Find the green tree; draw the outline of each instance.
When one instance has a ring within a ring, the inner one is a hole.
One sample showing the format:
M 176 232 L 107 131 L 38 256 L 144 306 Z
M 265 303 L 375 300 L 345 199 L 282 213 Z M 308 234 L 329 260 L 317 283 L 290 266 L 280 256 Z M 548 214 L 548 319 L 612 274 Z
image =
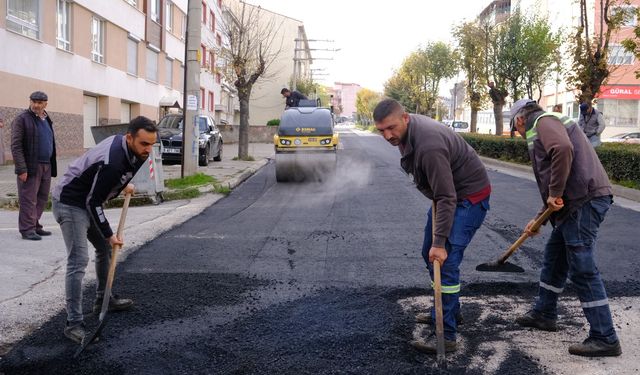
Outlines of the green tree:
M 440 82 L 444 79 L 453 77 L 457 72 L 457 53 L 448 45 L 442 42 L 429 43 L 425 48 L 419 49 L 411 53 L 403 62 L 401 68 L 385 83 L 385 95 L 400 101 L 408 110 L 433 116 L 436 101 L 438 97 Z
M 486 97 L 484 87 L 484 82 L 486 82 L 486 52 L 484 38 L 485 37 L 484 30 L 477 24 L 473 22 L 467 22 L 456 28 L 454 34 L 458 44 L 457 50 L 460 57 L 460 67 L 464 71 L 467 78 L 466 90 L 471 112 L 471 117 L 470 132 L 476 132 L 477 126 L 477 113 L 481 109 Z
M 573 64 L 566 76 L 567 83 L 579 91 L 577 98 L 579 102 L 591 102 L 600 90 L 601 85 L 605 83 L 611 72 L 611 68 L 608 63 L 609 53 L 609 46 L 611 37 L 620 27 L 626 16 L 625 11 L 610 12 L 617 5 L 628 4 L 628 1 L 605 0 L 597 0 L 595 5 L 599 8 L 598 17 L 592 21 L 599 26 L 593 34 L 589 29 L 595 26 L 589 24 L 587 0 L 579 0 L 580 12 L 580 25 L 576 28 L 572 43 Z M 629 43 L 625 43 L 625 47 L 631 47 Z
M 359 119 L 361 123 L 368 125 L 372 123 L 373 119 L 373 112 L 376 105 L 380 102 L 382 98 L 380 94 L 366 88 L 363 88 L 357 92 L 356 99 L 356 111 Z
M 524 20 L 522 32 L 523 34 L 523 45 L 522 54 L 524 69 L 523 84 L 528 97 L 533 98 L 537 96 L 537 101 L 541 98 L 544 85 L 547 80 L 553 72 L 557 72 L 560 68 L 558 61 L 559 50 L 561 45 L 561 39 L 560 32 L 553 32 L 547 18 L 533 18 Z

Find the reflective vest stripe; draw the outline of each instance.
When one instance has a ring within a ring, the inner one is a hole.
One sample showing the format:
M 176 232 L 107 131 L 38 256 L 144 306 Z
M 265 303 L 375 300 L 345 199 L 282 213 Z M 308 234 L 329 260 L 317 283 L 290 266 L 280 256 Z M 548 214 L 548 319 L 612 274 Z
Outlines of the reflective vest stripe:
M 547 284 L 543 282 L 540 282 L 539 285 L 542 288 L 548 290 L 557 294 L 559 294 L 563 292 L 563 288 L 554 287 L 554 286 Z
M 607 306 L 608 304 L 608 299 L 603 299 L 601 300 L 589 302 L 582 302 L 581 305 L 584 308 L 591 308 L 596 307 Z
M 575 123 L 573 119 L 567 116 L 562 115 L 557 113 L 544 113 L 537 117 L 533 124 L 532 128 L 526 131 L 526 139 L 528 148 L 531 149 L 534 147 L 534 141 L 538 139 L 537 127 L 538 121 L 543 117 L 547 116 L 551 116 L 556 118 L 567 128 L 572 127 Z

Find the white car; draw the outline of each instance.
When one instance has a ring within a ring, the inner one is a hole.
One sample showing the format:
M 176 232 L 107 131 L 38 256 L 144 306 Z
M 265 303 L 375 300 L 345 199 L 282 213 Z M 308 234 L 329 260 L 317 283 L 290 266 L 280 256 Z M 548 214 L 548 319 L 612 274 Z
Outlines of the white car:
M 615 135 L 611 137 L 602 139 L 602 142 L 628 143 L 633 143 L 640 144 L 640 132 L 631 132 L 627 133 L 623 133 Z

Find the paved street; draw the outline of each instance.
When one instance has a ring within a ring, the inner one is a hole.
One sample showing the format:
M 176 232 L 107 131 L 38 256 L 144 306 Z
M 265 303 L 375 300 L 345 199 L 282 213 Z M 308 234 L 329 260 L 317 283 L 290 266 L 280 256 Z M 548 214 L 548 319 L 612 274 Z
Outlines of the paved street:
M 187 221 L 140 245 L 119 267 L 115 282 L 116 293 L 136 299 L 134 311 L 112 315 L 100 342 L 91 346 L 78 362 L 70 359 L 76 346 L 62 336 L 65 314 L 60 308 L 62 296 L 61 284 L 54 315 L 22 340 L 0 360 L 0 374 L 147 374 L 170 373 L 209 374 L 249 373 L 268 374 L 355 373 L 359 374 L 436 373 L 434 358 L 414 351 L 407 343 L 428 333 L 428 328 L 414 324 L 414 316 L 430 307 L 428 277 L 420 253 L 425 213 L 431 203 L 418 192 L 399 167 L 399 153 L 378 136 L 344 130 L 336 179 L 326 183 L 276 184 L 273 160 L 230 194 Z M 640 353 L 640 258 L 636 255 L 640 234 L 631 230 L 631 223 L 640 222 L 640 212 L 615 204 L 602 227 L 598 257 L 623 349 L 622 357 L 591 360 L 568 355 L 567 345 L 586 338 L 588 328 L 571 285 L 561 299 L 559 331 L 552 333 L 519 328 L 513 320 L 528 309 L 536 292 L 543 245 L 550 228 L 527 242 L 512 258 L 527 271 L 519 275 L 475 272 L 475 265 L 496 259 L 520 234 L 522 226 L 536 213 L 541 203 L 535 185 L 524 172 L 508 174 L 490 170 L 493 192 L 490 213 L 466 253 L 462 268 L 462 306 L 465 323 L 460 328 L 460 349 L 447 359 L 452 374 L 633 374 L 640 371 L 637 358 Z M 86 291 L 85 306 L 92 302 L 90 286 Z M 628 207 L 636 207 L 633 202 L 622 201 Z

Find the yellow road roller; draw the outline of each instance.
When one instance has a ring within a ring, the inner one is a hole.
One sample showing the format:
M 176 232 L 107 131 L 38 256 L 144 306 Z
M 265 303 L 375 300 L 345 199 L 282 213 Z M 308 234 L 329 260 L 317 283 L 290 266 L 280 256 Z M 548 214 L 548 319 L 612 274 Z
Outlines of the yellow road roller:
M 281 117 L 277 133 L 274 137 L 276 172 L 276 178 L 278 182 L 324 181 L 331 177 L 335 172 L 337 161 L 337 151 L 339 139 L 338 135 L 334 130 L 334 121 L 330 109 L 319 107 L 293 107 L 285 110 Z

